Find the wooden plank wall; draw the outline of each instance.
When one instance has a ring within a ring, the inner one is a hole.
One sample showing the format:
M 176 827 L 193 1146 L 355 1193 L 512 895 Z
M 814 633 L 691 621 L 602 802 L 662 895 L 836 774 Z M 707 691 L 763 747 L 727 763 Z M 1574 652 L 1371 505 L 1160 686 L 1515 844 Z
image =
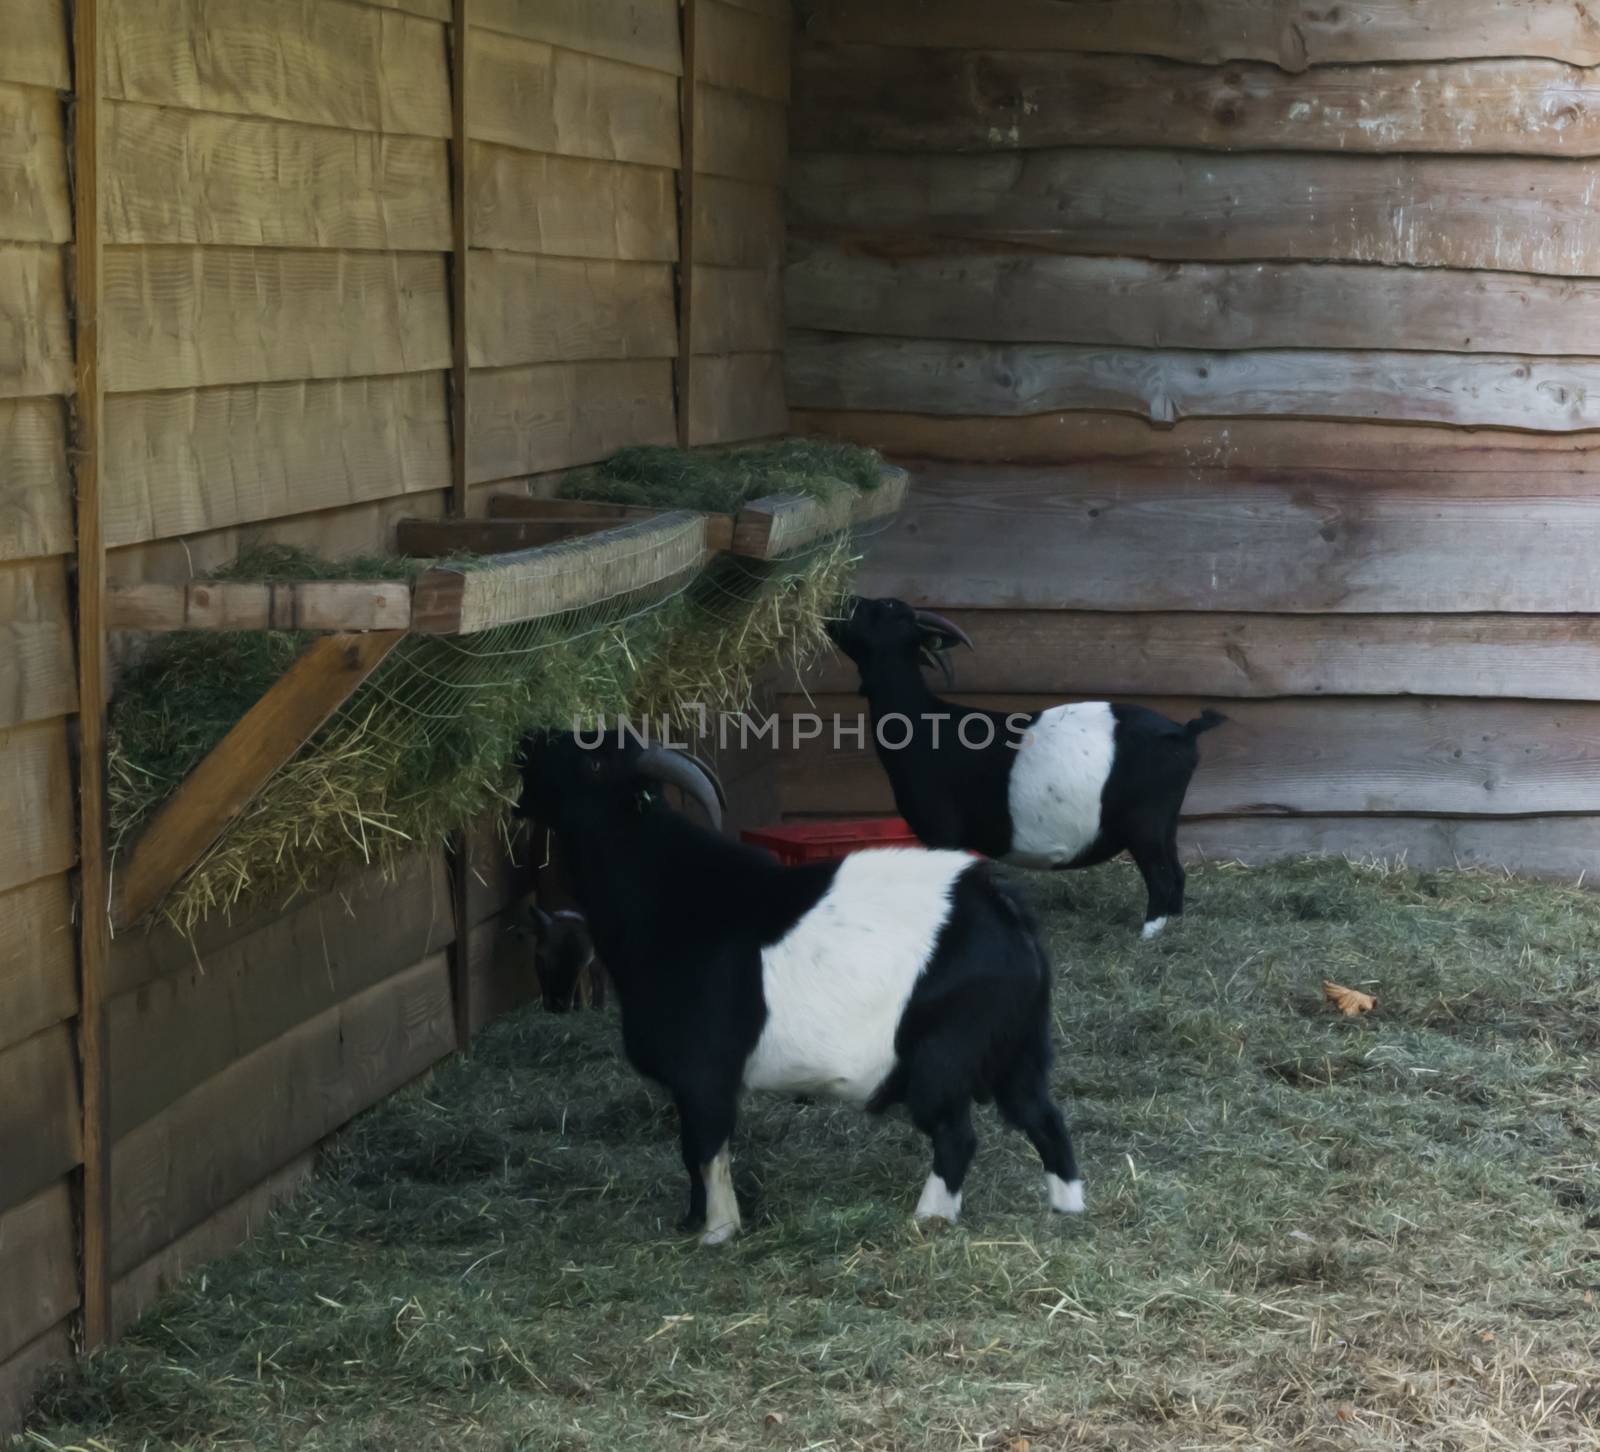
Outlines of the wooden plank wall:
M 69 174 L 70 139 L 62 97 L 71 84 L 66 8 L 55 0 L 14 0 L 3 8 L 6 38 L 0 44 L 0 825 L 0 1288 L 0 1417 L 68 1343 L 71 1318 L 79 1303 L 73 1174 L 80 1161 L 81 1139 L 75 1042 L 78 990 L 70 872 L 75 863 L 75 808 L 68 733 L 78 697 L 67 566 L 74 542 L 67 429 L 74 371 L 69 289 L 72 213 Z
M 336 554 L 390 549 L 398 517 L 441 514 L 451 489 L 452 0 L 99 0 L 104 387 L 103 519 L 112 581 L 187 580 L 262 538 Z M 787 0 L 698 0 L 698 47 L 686 68 L 680 0 L 469 0 L 465 71 L 469 476 L 475 506 L 508 482 L 548 489 L 557 471 L 678 434 L 678 338 L 683 310 L 695 309 L 691 436 L 698 443 L 759 437 L 784 430 L 780 293 L 790 23 Z M 69 101 L 74 88 L 66 0 L 0 0 L 0 748 L 0 1336 L 0 1432 L 11 1422 L 36 1371 L 67 1353 L 80 1293 L 72 1183 L 82 1144 L 73 917 L 74 809 L 69 723 L 77 701 L 68 578 L 72 551 Z M 298 1183 L 320 1138 L 454 1048 L 448 952 L 457 930 L 445 860 L 419 854 L 392 883 L 355 870 L 286 908 L 268 904 L 204 928 L 194 943 L 137 929 L 114 942 L 108 996 L 113 1308 L 122 1326 L 176 1275 L 232 1243 Z M 470 1004 L 475 1025 L 527 999 L 536 986 L 508 909 L 531 885 L 490 830 L 467 833 Z M 685 71 L 698 78 L 697 186 L 682 177 Z M 694 220 L 700 266 L 680 277 L 680 235 Z M 116 637 L 114 660 L 133 658 L 138 637 Z
M 796 429 L 859 438 L 914 464 L 914 504 L 874 551 L 862 588 L 956 609 L 984 651 L 956 662 L 972 699 L 1034 704 L 1100 694 L 1227 710 L 1235 724 L 1208 738 L 1190 803 L 1190 849 L 1256 858 L 1306 849 L 1483 861 L 1576 876 L 1600 850 L 1600 600 L 1592 561 L 1600 530 L 1600 347 L 1591 324 L 1600 305 L 1593 30 L 1580 5 L 1312 6 L 1251 0 L 1053 0 L 818 2 L 795 55 L 787 383 Z M 785 807 L 795 813 L 888 809 L 882 776 L 849 752 L 798 756 L 786 771 Z M 848 673 L 831 668 L 809 682 L 824 692 L 853 689 Z
M 105 521 L 112 580 L 184 579 L 263 535 L 307 542 L 326 552 L 387 549 L 396 514 L 439 512 L 450 479 L 446 375 L 451 356 L 445 254 L 450 250 L 448 5 L 417 3 L 391 8 L 339 0 L 307 7 L 292 0 L 197 0 L 191 4 L 101 0 L 104 61 Z
M 726 442 L 784 431 L 780 284 L 790 25 L 786 0 L 696 0 L 694 183 L 686 183 L 681 115 L 685 69 L 679 0 L 593 0 L 587 4 L 520 5 L 508 0 L 474 0 L 467 56 L 470 409 L 468 476 L 475 508 L 508 485 L 546 491 L 560 470 L 596 461 L 628 443 L 673 443 L 680 433 L 676 376 L 681 308 L 693 308 L 693 355 L 685 381 L 693 403 L 686 433 L 693 443 Z M 690 279 L 678 275 L 685 202 L 694 207 L 695 263 Z

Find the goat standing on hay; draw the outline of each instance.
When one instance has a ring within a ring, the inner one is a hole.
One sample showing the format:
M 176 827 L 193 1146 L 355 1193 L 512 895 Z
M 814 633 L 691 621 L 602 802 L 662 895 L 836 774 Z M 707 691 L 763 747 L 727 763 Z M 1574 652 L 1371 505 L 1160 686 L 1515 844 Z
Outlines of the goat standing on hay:
M 891 848 L 794 868 L 688 821 L 651 794 L 652 784 L 677 785 L 720 827 L 720 788 L 711 772 L 682 753 L 634 744 L 587 749 L 564 735 L 524 742 L 520 813 L 553 828 L 565 852 L 577 898 L 618 994 L 625 1051 L 635 1069 L 667 1088 L 677 1104 L 691 1201 L 684 1229 L 704 1228 L 703 1244 L 720 1244 L 741 1228 L 730 1172 L 730 1143 L 741 1089 L 827 1093 L 879 1113 L 902 1100 L 933 1146 L 933 1165 L 915 1215 L 956 1220 L 964 1179 L 976 1148 L 971 1103 L 994 1101 L 1005 1119 L 1028 1135 L 1044 1164 L 1051 1209 L 1072 1214 L 1083 1209 L 1083 1194 L 1065 1121 L 1049 1095 L 1051 973 L 1027 909 L 994 880 L 990 867 L 963 853 Z
M 1185 875 L 1177 850 L 1175 829 L 1198 758 L 1196 738 L 1227 719 L 1211 709 L 1183 725 L 1145 708 L 1101 701 L 1056 706 L 1041 712 L 1001 714 L 950 703 L 932 693 L 922 677 L 922 665 L 937 663 L 952 681 L 945 654 L 956 642 L 974 648 L 966 633 L 943 617 L 896 599 L 857 599 L 830 626 L 831 639 L 856 664 L 870 709 L 876 754 L 891 783 L 897 810 L 920 840 L 931 847 L 965 849 L 1027 868 L 1067 869 L 1095 866 L 1128 850 L 1142 874 L 1148 893 L 1142 937 L 1153 938 L 1184 908 Z

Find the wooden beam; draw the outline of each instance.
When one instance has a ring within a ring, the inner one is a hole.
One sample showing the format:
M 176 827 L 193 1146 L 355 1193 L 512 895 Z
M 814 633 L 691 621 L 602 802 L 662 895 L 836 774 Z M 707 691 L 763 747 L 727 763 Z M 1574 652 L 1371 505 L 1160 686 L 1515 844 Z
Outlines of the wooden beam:
M 67 1179 L 57 1179 L 33 1196 L 0 1212 L 0 1275 L 7 1287 L 7 1295 L 0 1299 L 0 1364 L 6 1361 L 77 1308 L 79 1296 L 72 1199 Z
M 470 371 L 468 326 L 469 312 L 468 273 L 470 246 L 468 231 L 468 163 L 471 149 L 468 142 L 466 100 L 468 17 L 468 0 L 452 0 L 451 51 L 452 122 L 451 151 L 452 267 L 451 284 L 452 369 L 451 374 L 452 428 L 451 514 L 464 516 L 468 508 L 467 450 L 470 433 L 469 398 Z
M 1141 54 L 1209 64 L 1243 60 L 1264 60 L 1293 73 L 1321 65 L 1505 56 L 1540 56 L 1586 66 L 1600 63 L 1600 46 L 1583 0 L 1557 0 L 1531 9 L 1523 0 L 1408 0 L 1405 4 L 1369 3 L 1330 6 L 1319 0 L 1153 0 L 1000 0 L 982 5 L 969 0 L 818 0 L 809 9 L 807 35 L 815 42 Z
M 1000 344 L 790 333 L 786 367 L 790 398 L 805 408 L 910 411 L 949 416 L 1019 416 L 1081 407 L 1135 413 L 1161 425 L 1189 417 L 1290 416 L 1566 432 L 1600 429 L 1600 363 L 1588 358 L 1536 358 L 1503 354 L 1341 351 L 1285 348 L 1224 352 L 1081 347 L 1063 344 Z
M 75 472 L 78 598 L 79 732 L 80 978 L 78 1055 L 81 1075 L 82 1142 L 81 1270 L 84 1350 L 92 1350 L 109 1338 L 111 1326 L 110 1225 L 111 1191 L 107 1055 L 104 981 L 110 945 L 110 913 L 105 824 L 105 772 L 107 696 L 105 596 L 106 558 L 102 517 L 103 401 L 101 309 L 103 295 L 99 187 L 99 0 L 78 0 L 73 9 L 74 123 L 73 138 L 76 391 Z
M 114 1326 L 120 1336 L 159 1299 L 209 1262 L 227 1255 L 263 1227 L 270 1215 L 314 1176 L 317 1155 L 314 1149 L 298 1154 L 257 1184 L 157 1251 L 140 1264 L 118 1276 L 113 1285 Z
M 1462 697 L 1600 701 L 1600 616 L 1511 614 L 1258 614 L 1212 611 L 1177 612 L 980 609 L 947 612 L 975 640 L 976 651 L 958 651 L 950 658 L 959 692 L 1107 697 L 1167 694 L 1231 698 L 1436 695 Z M 805 672 L 802 683 L 811 694 L 844 694 L 857 689 L 858 671 L 843 654 L 828 652 Z
M 1600 493 L 1591 474 L 1389 473 L 1304 468 L 1196 474 L 1185 467 L 1137 470 L 1089 465 L 1041 468 L 950 465 L 919 472 L 913 499 L 895 526 L 876 541 L 860 574 L 859 590 L 944 607 L 1337 614 L 1600 613 L 1600 585 L 1591 544 L 1600 525 Z
M 413 599 L 413 630 L 426 633 L 469 634 L 507 624 L 545 618 L 598 605 L 618 606 L 668 588 L 702 568 L 707 558 L 705 516 L 678 512 L 554 545 L 498 556 L 466 568 L 444 565 L 427 572 L 417 582 Z
M 615 528 L 618 522 L 614 519 L 547 519 L 535 518 L 450 519 L 440 520 L 404 519 L 396 527 L 397 548 L 404 554 L 419 559 L 440 559 L 456 554 L 492 555 L 509 553 Z
M 1600 443 L 1594 433 L 1558 435 L 1496 430 L 1466 431 L 1441 425 L 1400 425 L 1286 418 L 1187 420 L 1166 428 L 1123 414 L 1093 410 L 1047 413 L 1016 418 L 938 417 L 912 413 L 795 410 L 792 423 L 797 434 L 842 439 L 878 449 L 891 457 L 991 464 L 1108 466 L 1125 477 L 1152 470 L 1180 471 L 1195 480 L 1230 469 L 1324 471 L 1333 458 L 1341 470 L 1379 478 L 1395 474 L 1500 475 L 1509 484 L 1534 475 L 1562 491 L 1600 486 Z
M 232 1063 L 116 1143 L 115 1268 L 118 1277 L 131 1271 L 370 1106 L 432 1067 L 452 1046 L 447 963 L 441 952 L 350 998 Z
M 1064 54 L 1030 50 L 835 48 L 805 46 L 797 104 L 790 120 L 794 150 L 806 151 L 1003 152 L 1062 146 L 1193 147 L 1246 151 L 1517 154 L 1580 157 L 1600 154 L 1600 82 L 1591 71 L 1548 60 L 1501 58 L 1440 63 L 1325 67 L 1298 76 L 1266 63 L 1235 62 L 1223 67 L 1185 66 L 1145 55 Z
M 159 631 L 196 630 L 268 630 L 350 632 L 403 630 L 409 628 L 411 586 L 405 581 L 360 582 L 328 581 L 265 583 L 238 581 L 204 581 L 181 585 L 156 583 L 112 584 L 108 587 L 107 620 L 108 629 Z
M 407 632 L 392 631 L 361 634 L 336 634 L 319 638 L 229 732 L 165 803 L 129 853 L 117 886 L 115 921 L 120 927 L 136 922 L 153 909 L 276 772 L 380 664 Z
M 169 925 L 119 936 L 113 948 L 115 995 L 109 1000 L 114 1142 L 119 1140 L 215 1075 L 317 1015 L 393 976 L 399 969 L 445 949 L 454 941 L 446 864 L 431 847 L 400 860 L 391 879 L 379 867 L 354 866 L 336 874 L 315 895 L 299 898 L 287 909 L 265 904 L 258 923 L 229 942 L 217 943 L 217 932 L 202 932 L 190 941 Z
M 1221 708 L 1230 721 L 1200 740 L 1201 763 L 1184 801 L 1187 817 L 1382 814 L 1423 814 L 1480 818 L 1600 814 L 1600 703 L 1410 697 L 1251 699 L 1126 697 L 1178 720 L 1192 719 L 1204 705 Z M 780 736 L 790 736 L 781 718 L 799 713 L 820 715 L 825 729 L 782 755 L 785 811 L 822 815 L 894 812 L 892 788 L 871 746 L 870 724 L 860 748 L 854 731 L 867 714 L 861 696 L 780 699 Z M 1057 695 L 972 696 L 962 702 L 1008 715 L 1042 710 L 1062 702 Z M 834 717 L 842 724 L 836 746 Z
M 789 184 L 789 226 L 800 235 L 846 234 L 870 246 L 890 245 L 908 252 L 935 250 L 958 238 L 1010 243 L 1034 250 L 1179 260 L 1295 260 L 1448 267 L 1575 276 L 1593 275 L 1600 224 L 1591 196 L 1600 163 L 1566 158 L 1304 154 L 1063 148 L 1014 154 L 862 155 L 830 153 L 797 156 Z
M 1510 869 L 1521 875 L 1595 883 L 1595 863 L 1600 860 L 1600 817 L 1584 815 L 1504 818 L 1367 815 L 1345 816 L 1251 817 L 1200 818 L 1181 824 L 1178 835 L 1179 852 L 1188 860 L 1239 861 L 1254 865 L 1310 855 L 1404 862 L 1407 867 L 1420 871 L 1450 868 Z
M 551 524 L 577 525 L 605 521 L 609 528 L 622 523 L 651 519 L 670 511 L 652 506 L 632 506 L 602 502 L 561 499 L 538 499 L 523 495 L 494 495 L 489 502 L 490 518 L 541 521 Z M 733 543 L 735 516 L 728 514 L 710 513 L 705 516 L 707 523 L 707 549 L 713 551 L 730 549 Z
M 464 520 L 469 508 L 469 480 L 471 341 L 469 166 L 474 150 L 468 131 L 467 91 L 469 36 L 469 0 L 452 0 L 451 50 L 452 118 L 452 222 L 454 251 L 452 273 L 452 482 L 450 515 Z M 469 1045 L 471 1024 L 469 960 L 471 925 L 460 908 L 466 893 L 466 857 L 461 829 L 450 833 L 446 846 L 455 932 L 449 949 L 450 983 L 458 1051 L 465 1052 Z
M 1583 356 L 1593 347 L 1591 320 L 1600 309 L 1600 279 L 1533 276 L 1506 272 L 1394 268 L 1334 263 L 1158 263 L 1132 258 L 993 252 L 974 248 L 903 258 L 873 256 L 835 246 L 795 244 L 785 272 L 785 315 L 790 328 L 825 332 L 987 342 L 1061 343 L 1157 349 L 1389 349 L 1402 340 L 1407 351 Z
M 697 257 L 696 193 L 698 92 L 697 72 L 699 0 L 682 0 L 682 42 L 683 72 L 680 89 L 680 130 L 682 157 L 679 175 L 678 351 L 675 364 L 678 446 L 688 448 L 692 441 L 693 362 L 695 354 L 693 323 L 694 280 Z
M 0 1160 L 6 1171 L 0 1182 L 0 1210 L 5 1210 L 72 1172 L 82 1163 L 82 1114 L 79 1087 L 80 1068 L 70 1023 L 60 1021 L 0 1052 Z

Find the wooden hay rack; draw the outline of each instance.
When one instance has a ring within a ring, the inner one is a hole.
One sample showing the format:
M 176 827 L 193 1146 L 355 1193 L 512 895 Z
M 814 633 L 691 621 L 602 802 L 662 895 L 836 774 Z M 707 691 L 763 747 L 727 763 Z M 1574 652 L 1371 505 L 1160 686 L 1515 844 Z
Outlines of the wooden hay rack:
M 159 808 L 120 864 L 112 896 L 112 926 L 120 930 L 140 921 L 163 900 L 271 779 L 338 710 L 408 634 L 463 635 L 570 613 L 630 594 L 648 598 L 696 575 L 719 551 L 754 560 L 780 560 L 832 535 L 885 521 L 902 507 L 908 482 L 904 471 L 886 466 L 880 487 L 821 501 L 799 495 L 758 499 L 731 515 L 503 495 L 491 499 L 489 519 L 400 522 L 397 539 L 401 554 L 436 562 L 412 580 L 255 582 L 226 581 L 108 586 L 108 627 L 123 630 L 294 630 L 318 636 Z M 453 564 L 450 555 L 476 556 Z

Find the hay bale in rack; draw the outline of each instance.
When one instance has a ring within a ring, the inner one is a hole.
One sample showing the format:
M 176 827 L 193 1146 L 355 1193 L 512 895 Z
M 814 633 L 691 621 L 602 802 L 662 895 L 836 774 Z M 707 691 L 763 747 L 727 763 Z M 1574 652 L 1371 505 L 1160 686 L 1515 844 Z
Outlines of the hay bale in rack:
M 151 909 L 184 930 L 251 897 L 294 895 L 351 857 L 387 865 L 508 801 L 516 744 L 527 730 L 624 713 L 683 724 L 749 704 L 759 672 L 779 657 L 813 655 L 856 563 L 852 532 L 898 507 L 905 480 L 866 451 L 790 444 L 717 453 L 713 467 L 676 451 L 630 451 L 617 468 L 648 501 L 555 501 L 567 508 L 618 508 L 620 518 L 580 520 L 568 539 L 493 555 L 327 561 L 279 547 L 249 552 L 215 580 L 168 594 L 142 586 L 119 597 L 125 627 L 177 626 L 127 678 L 112 708 L 110 805 L 119 877 L 138 886 L 121 920 L 129 923 Z M 340 601 L 363 613 L 358 629 L 404 614 L 402 591 L 409 591 L 408 632 L 372 662 L 350 692 L 304 743 L 285 739 L 282 762 L 223 809 L 190 812 L 184 798 L 202 761 L 215 776 L 224 747 L 250 724 L 316 637 L 304 629 L 256 628 L 294 623 L 332 630 Z M 401 527 L 403 548 L 447 548 L 466 520 Z M 617 487 L 601 467 L 568 483 L 573 491 Z M 838 476 L 847 466 L 879 486 L 868 490 Z M 140 856 L 161 859 L 167 879 Z M 663 507 L 679 495 L 691 509 Z M 187 818 L 176 841 L 172 817 Z

